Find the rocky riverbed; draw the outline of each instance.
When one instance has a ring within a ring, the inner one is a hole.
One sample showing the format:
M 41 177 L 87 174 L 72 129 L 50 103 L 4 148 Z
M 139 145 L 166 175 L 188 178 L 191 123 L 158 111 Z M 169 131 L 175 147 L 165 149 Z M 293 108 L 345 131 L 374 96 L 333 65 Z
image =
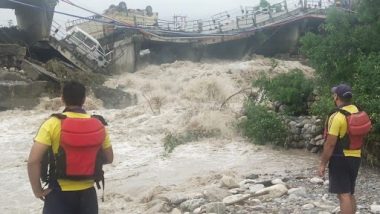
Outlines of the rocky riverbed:
M 160 66 L 150 65 L 132 74 L 125 74 L 113 77 L 106 82 L 104 86 L 122 91 L 136 97 L 134 104 L 128 107 L 113 106 L 99 99 L 93 94 L 86 100 L 86 107 L 90 113 L 102 114 L 109 123 L 109 131 L 115 154 L 115 163 L 105 166 L 106 174 L 105 202 L 99 202 L 100 213 L 134 214 L 155 213 L 332 213 L 338 205 L 335 196 L 327 194 L 326 184 L 310 181 L 316 176 L 315 168 L 318 163 L 318 155 L 302 150 L 285 150 L 251 144 L 236 129 L 236 121 L 241 117 L 244 100 L 253 90 L 234 97 L 225 102 L 228 97 L 244 88 L 250 87 L 251 82 L 262 72 L 268 72 L 271 76 L 297 68 L 312 76 L 313 69 L 294 61 L 279 61 L 276 68 L 272 68 L 273 60 L 259 57 L 247 61 L 222 61 L 197 63 L 189 62 L 177 62 Z M 60 98 L 44 98 L 39 100 L 39 105 L 31 110 L 8 110 L 0 112 L 0 147 L 2 151 L 0 158 L 0 188 L 3 195 L 0 205 L 1 213 L 41 213 L 42 202 L 34 198 L 29 185 L 26 170 L 26 161 L 33 138 L 40 124 L 52 113 L 62 110 Z M 377 208 L 373 203 L 380 203 L 379 190 L 380 175 L 377 171 L 363 168 L 360 173 L 357 192 L 360 213 L 368 213 Z M 218 133 L 210 136 L 199 136 L 191 141 L 177 147 L 169 154 L 165 152 L 163 141 L 168 134 L 181 135 L 188 133 L 210 133 Z M 297 131 L 304 134 L 314 131 L 313 127 L 297 125 L 300 121 L 295 119 Z

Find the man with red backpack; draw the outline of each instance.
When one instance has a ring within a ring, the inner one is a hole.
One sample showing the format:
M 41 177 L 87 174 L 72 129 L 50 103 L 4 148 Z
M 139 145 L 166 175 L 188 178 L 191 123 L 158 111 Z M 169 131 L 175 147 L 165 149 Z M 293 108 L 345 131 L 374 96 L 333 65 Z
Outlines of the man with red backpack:
M 62 100 L 66 107 L 62 114 L 54 114 L 42 124 L 34 140 L 34 143 L 31 149 L 28 161 L 28 173 L 33 192 L 36 197 L 44 200 L 43 214 L 98 214 L 98 209 L 97 196 L 94 186 L 94 182 L 100 189 L 99 182 L 102 182 L 104 187 L 104 181 L 102 165 L 113 162 L 113 151 L 108 134 L 105 128 L 106 122 L 101 116 L 90 116 L 83 108 L 86 90 L 83 84 L 73 81 L 64 84 L 62 92 Z M 48 188 L 43 188 L 40 179 L 48 184 Z
M 325 129 L 325 142 L 320 164 L 319 167 L 319 176 L 324 177 L 326 166 L 328 162 L 329 174 L 329 192 L 337 194 L 340 202 L 341 214 L 354 214 L 356 211 L 356 200 L 354 196 L 356 180 L 361 161 L 361 148 L 364 142 L 364 138 L 369 132 L 371 128 L 371 122 L 368 116 L 364 111 L 360 111 L 356 106 L 352 104 L 352 91 L 350 86 L 345 84 L 341 84 L 332 88 L 334 102 L 337 108 L 326 120 Z

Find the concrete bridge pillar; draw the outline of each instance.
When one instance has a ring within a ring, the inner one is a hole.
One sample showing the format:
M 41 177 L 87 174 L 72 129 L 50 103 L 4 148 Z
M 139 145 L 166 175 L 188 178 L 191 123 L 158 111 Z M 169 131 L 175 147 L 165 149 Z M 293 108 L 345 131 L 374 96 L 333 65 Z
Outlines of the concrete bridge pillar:
M 18 28 L 26 32 L 29 41 L 28 42 L 32 44 L 41 41 L 46 41 L 49 39 L 52 22 L 54 13 L 53 12 L 58 0 L 17 0 L 20 2 L 38 7 L 39 8 L 35 8 L 12 2 L 6 1 L 0 4 L 0 8 L 4 8 L 15 9 L 15 13 L 17 21 Z

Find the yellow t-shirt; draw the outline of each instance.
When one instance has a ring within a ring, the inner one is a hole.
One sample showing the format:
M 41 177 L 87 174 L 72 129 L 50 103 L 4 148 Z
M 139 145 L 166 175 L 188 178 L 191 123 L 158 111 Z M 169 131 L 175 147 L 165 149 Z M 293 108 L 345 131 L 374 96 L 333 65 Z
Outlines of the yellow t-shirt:
M 345 115 L 339 112 L 337 112 L 330 116 L 328 125 L 328 134 L 339 137 L 341 139 L 343 138 L 347 131 L 347 123 Z M 361 151 L 360 149 L 358 150 L 343 150 L 344 156 L 349 157 L 361 157 Z M 344 106 L 342 109 L 347 111 L 351 113 L 356 113 L 359 111 L 357 107 L 353 105 L 347 105 L 349 106 Z
M 43 123 L 40 128 L 34 140 L 35 142 L 43 144 L 48 146 L 52 146 L 53 152 L 57 153 L 59 148 L 61 128 L 61 120 L 55 117 L 51 117 Z M 90 180 L 76 181 L 72 180 L 58 179 L 58 182 L 63 192 L 64 191 L 77 191 L 87 189 L 93 187 L 94 183 L 94 180 Z M 62 113 L 70 118 L 90 118 L 91 116 L 87 114 L 70 112 Z M 102 146 L 104 150 L 112 146 L 111 145 L 108 133 L 106 132 L 105 141 Z

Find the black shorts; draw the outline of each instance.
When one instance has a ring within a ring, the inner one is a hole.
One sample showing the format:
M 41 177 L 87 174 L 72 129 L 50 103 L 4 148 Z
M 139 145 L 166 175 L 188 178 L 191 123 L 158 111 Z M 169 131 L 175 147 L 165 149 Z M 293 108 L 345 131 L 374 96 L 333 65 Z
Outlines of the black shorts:
M 88 189 L 77 191 L 61 191 L 60 187 L 55 186 L 49 186 L 53 190 L 45 197 L 45 201 L 43 210 L 43 214 L 98 214 L 98 207 L 96 191 L 94 187 Z
M 355 185 L 357 176 L 361 161 L 361 158 L 351 157 L 331 157 L 329 164 L 329 192 L 337 194 L 349 193 L 354 194 L 355 190 Z

